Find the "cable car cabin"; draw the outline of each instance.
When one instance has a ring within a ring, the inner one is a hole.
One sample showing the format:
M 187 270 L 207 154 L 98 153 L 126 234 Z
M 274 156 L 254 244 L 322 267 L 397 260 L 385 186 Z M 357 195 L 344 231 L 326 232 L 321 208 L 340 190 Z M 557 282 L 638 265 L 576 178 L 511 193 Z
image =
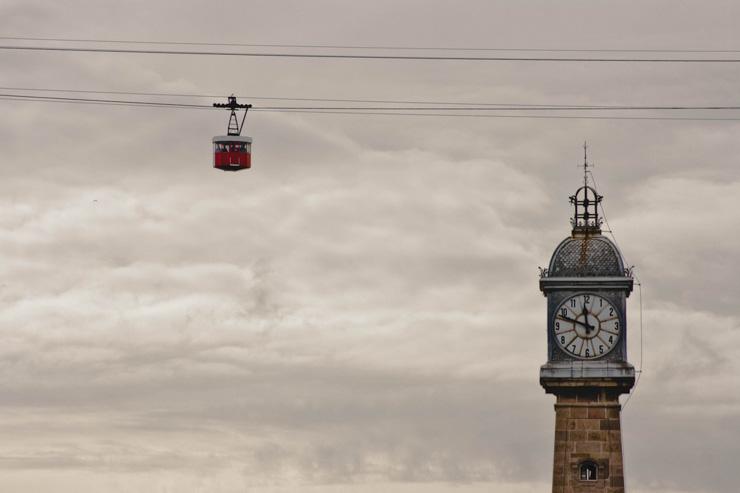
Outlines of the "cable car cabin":
M 217 136 L 213 138 L 214 150 L 214 168 L 220 169 L 226 171 L 237 171 L 243 169 L 247 169 L 251 167 L 251 145 L 252 141 L 251 137 L 231 135 L 225 136 Z

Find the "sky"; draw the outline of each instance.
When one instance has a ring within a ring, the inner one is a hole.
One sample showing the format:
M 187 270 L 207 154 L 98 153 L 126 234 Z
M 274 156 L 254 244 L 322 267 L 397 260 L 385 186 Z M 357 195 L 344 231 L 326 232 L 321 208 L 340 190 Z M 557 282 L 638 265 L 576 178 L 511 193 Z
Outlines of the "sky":
M 550 490 L 555 400 L 538 385 L 538 372 L 546 357 L 546 303 L 538 288 L 538 269 L 570 232 L 568 196 L 579 186 L 584 139 L 613 236 L 642 283 L 642 318 L 637 290 L 628 302 L 629 360 L 644 372 L 622 416 L 626 482 L 633 493 L 728 493 L 737 491 L 740 444 L 740 286 L 737 275 L 740 246 L 740 121 L 421 117 L 249 112 L 244 133 L 254 138 L 252 170 L 226 174 L 212 169 L 211 137 L 225 132 L 227 112 L 0 100 L 0 490 L 31 492 L 247 492 L 532 493 Z M 15 36 L 227 43 L 582 49 L 740 49 L 737 27 L 740 3 L 717 1 L 338 1 L 1 1 L 0 36 Z M 236 95 L 259 106 L 257 97 L 377 99 L 540 104 L 737 105 L 740 65 L 290 59 L 0 51 L 0 87 Z

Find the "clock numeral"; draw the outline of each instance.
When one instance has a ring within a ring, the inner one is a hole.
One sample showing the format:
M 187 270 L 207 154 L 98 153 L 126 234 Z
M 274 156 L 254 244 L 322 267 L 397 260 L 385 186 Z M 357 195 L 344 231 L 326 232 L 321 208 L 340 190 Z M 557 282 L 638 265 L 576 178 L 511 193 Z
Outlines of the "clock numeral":
M 614 324 L 614 328 L 617 332 L 619 329 L 619 321 L 615 321 Z
M 560 330 L 560 323 L 556 321 L 555 324 L 555 330 L 558 331 Z
M 609 317 L 614 316 L 614 308 L 612 307 L 610 307 L 609 312 Z
M 584 304 L 586 304 L 590 302 L 590 295 L 584 295 Z
M 602 307 L 603 307 L 603 298 L 599 298 L 599 306 Z
M 570 306 L 572 307 L 576 307 L 576 300 L 577 299 L 573 298 L 571 299 L 570 300 Z
M 564 346 L 565 342 L 565 336 L 561 336 L 560 338 L 561 344 L 563 344 Z
M 603 345 L 599 345 L 599 353 L 602 354 L 604 353 L 604 349 Z
M 574 355 L 575 353 L 576 347 L 575 344 L 570 347 L 572 348 L 571 351 Z
M 567 308 L 562 308 L 561 310 L 561 314 L 563 317 L 567 317 Z
M 609 341 L 607 341 L 611 344 L 613 344 L 613 336 L 610 335 L 609 337 Z
M 590 356 L 590 353 L 588 347 L 585 351 L 585 356 L 588 357 Z

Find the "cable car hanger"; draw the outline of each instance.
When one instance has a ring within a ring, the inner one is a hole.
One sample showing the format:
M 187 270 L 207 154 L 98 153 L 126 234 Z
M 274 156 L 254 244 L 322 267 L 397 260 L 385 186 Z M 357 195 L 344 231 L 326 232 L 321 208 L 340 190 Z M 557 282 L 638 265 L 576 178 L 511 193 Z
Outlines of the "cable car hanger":
M 227 131 L 227 135 L 233 135 L 240 136 L 248 110 L 253 106 L 250 104 L 239 104 L 236 97 L 233 94 L 228 97 L 228 103 L 213 103 L 213 107 L 222 108 L 229 108 L 231 111 Z M 245 109 L 241 124 L 238 123 L 236 112 L 240 108 Z

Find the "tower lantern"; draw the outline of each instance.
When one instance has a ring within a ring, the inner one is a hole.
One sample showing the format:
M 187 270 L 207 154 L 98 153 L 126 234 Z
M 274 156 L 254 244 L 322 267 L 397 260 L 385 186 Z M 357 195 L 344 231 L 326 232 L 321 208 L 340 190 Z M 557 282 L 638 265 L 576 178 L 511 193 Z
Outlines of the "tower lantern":
M 584 183 L 569 200 L 574 206 L 571 234 L 556 247 L 547 269 L 541 270 L 540 289 L 547 298 L 547 324 L 548 360 L 540 369 L 540 382 L 546 392 L 556 396 L 555 449 L 553 467 L 553 493 L 624 493 L 624 480 L 619 395 L 630 392 L 635 380 L 635 369 L 627 360 L 627 331 L 626 300 L 633 288 L 632 272 L 625 268 L 621 254 L 614 243 L 601 234 L 598 210 L 602 197 L 588 182 L 588 165 L 584 147 Z
M 598 213 L 598 209 L 603 197 L 597 193 L 595 189 L 588 185 L 584 185 L 578 189 L 574 195 L 570 196 L 570 203 L 574 205 L 574 215 L 571 221 L 574 233 L 593 234 L 597 234 L 601 233 L 601 219 Z
M 569 197 L 571 205 L 574 205 L 574 214 L 571 220 L 574 234 L 578 233 L 587 234 L 600 234 L 601 219 L 598 213 L 598 209 L 603 198 L 594 188 L 588 185 L 588 168 L 593 166 L 588 163 L 587 154 L 587 146 L 584 142 L 584 161 L 583 165 L 584 173 L 584 185 L 578 189 L 575 194 Z

